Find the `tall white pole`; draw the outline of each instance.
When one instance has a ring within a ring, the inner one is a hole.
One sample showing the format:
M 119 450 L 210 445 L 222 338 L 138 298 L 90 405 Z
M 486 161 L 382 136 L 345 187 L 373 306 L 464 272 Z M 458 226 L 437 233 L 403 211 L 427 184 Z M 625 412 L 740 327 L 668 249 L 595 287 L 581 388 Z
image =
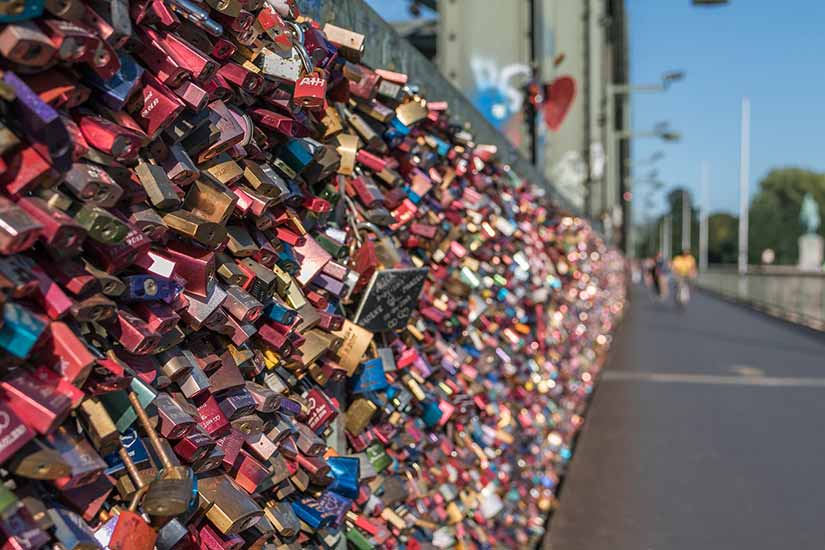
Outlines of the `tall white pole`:
M 691 216 L 689 202 L 689 196 L 686 190 L 682 194 L 682 231 L 681 246 L 683 251 L 691 247 Z
M 747 273 L 748 262 L 749 194 L 750 117 L 750 103 L 747 97 L 742 99 L 741 137 L 740 146 L 740 201 L 738 267 L 739 274 Z
M 706 271 L 708 264 L 708 219 L 710 206 L 709 201 L 709 162 L 703 161 L 701 167 L 701 187 L 702 197 L 700 223 L 699 248 L 699 266 L 701 271 Z
M 672 238 L 672 215 L 668 214 L 665 219 L 665 228 L 664 257 L 665 261 L 670 261 L 671 257 Z
M 666 236 L 665 231 L 666 221 L 663 219 L 660 226 L 659 235 L 659 243 L 658 252 L 661 253 L 663 258 L 665 254 L 665 240 Z

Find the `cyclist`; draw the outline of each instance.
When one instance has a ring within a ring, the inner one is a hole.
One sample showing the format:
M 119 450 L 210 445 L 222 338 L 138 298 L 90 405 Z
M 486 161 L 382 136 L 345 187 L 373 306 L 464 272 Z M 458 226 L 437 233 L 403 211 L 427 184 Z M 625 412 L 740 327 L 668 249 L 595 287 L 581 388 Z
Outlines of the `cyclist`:
M 676 282 L 676 292 L 674 297 L 677 304 L 682 306 L 686 305 L 690 298 L 690 293 L 688 284 L 688 280 L 696 277 L 697 271 L 696 262 L 689 249 L 685 249 L 672 260 L 671 269 Z

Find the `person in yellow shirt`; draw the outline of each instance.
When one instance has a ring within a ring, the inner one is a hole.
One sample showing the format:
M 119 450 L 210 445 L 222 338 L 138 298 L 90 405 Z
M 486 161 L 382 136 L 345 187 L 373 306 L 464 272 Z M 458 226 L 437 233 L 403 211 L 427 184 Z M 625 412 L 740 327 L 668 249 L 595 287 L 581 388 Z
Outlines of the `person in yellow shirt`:
M 683 306 L 690 300 L 689 287 L 687 283 L 688 279 L 696 278 L 697 270 L 696 262 L 689 249 L 684 249 L 682 253 L 673 258 L 671 268 L 673 274 L 676 280 L 677 290 L 675 297 L 678 304 Z

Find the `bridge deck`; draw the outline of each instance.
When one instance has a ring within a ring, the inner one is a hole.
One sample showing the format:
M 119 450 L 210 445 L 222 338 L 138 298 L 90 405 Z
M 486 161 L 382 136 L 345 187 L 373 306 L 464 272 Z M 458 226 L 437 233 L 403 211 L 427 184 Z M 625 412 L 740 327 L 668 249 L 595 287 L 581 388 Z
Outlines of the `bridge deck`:
M 697 292 L 686 312 L 676 311 L 673 306 L 654 303 L 643 289 L 635 288 L 632 303 L 596 392 L 561 497 L 561 507 L 552 520 L 546 550 L 730 550 L 825 549 L 825 380 L 825 338 Z

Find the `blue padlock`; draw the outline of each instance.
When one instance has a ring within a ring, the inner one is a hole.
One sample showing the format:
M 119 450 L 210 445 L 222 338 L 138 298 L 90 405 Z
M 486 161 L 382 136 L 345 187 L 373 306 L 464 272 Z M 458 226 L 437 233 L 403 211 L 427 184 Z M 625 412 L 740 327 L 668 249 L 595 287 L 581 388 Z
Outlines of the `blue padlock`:
M 9 23 L 37 18 L 41 16 L 44 10 L 45 4 L 45 0 L 0 0 L 0 23 Z
M 149 455 L 137 431 L 133 428 L 128 428 L 120 437 L 120 441 L 135 465 L 141 464 L 149 460 Z M 109 467 L 104 471 L 108 475 L 114 475 L 120 473 L 125 469 L 125 465 L 119 455 L 119 450 L 105 456 L 104 459 Z
M 443 414 L 437 402 L 431 400 L 427 400 L 421 403 L 423 410 L 421 417 L 427 427 L 432 428 L 437 425 L 442 418 Z
M 354 457 L 338 456 L 327 458 L 327 463 L 330 468 L 330 472 L 334 478 L 333 482 L 328 485 L 327 489 L 347 498 L 356 499 L 359 493 L 360 465 L 360 460 Z
M 303 140 L 297 139 L 292 139 L 281 147 L 277 156 L 277 160 L 285 164 L 289 168 L 285 172 L 289 179 L 293 179 L 295 176 L 300 175 L 303 171 L 312 161 L 313 157 L 309 147 Z M 276 168 L 281 163 L 277 162 L 273 164 Z M 294 175 L 289 175 L 290 170 Z
M 406 125 L 401 122 L 397 117 L 393 117 L 390 123 L 391 124 L 391 128 L 403 136 L 407 136 L 410 132 L 410 128 Z
M 171 280 L 144 274 L 139 275 L 132 275 L 121 278 L 128 288 L 121 298 L 125 301 L 169 301 L 174 298 L 176 291 L 176 284 Z
M 300 520 L 301 520 L 313 529 L 316 530 L 330 524 L 332 518 L 323 516 L 320 502 L 310 497 L 305 497 L 300 500 L 294 500 L 290 503 L 293 510 Z
M 123 110 L 136 89 L 141 85 L 141 77 L 144 70 L 129 54 L 123 51 L 118 51 L 117 54 L 120 61 L 120 68 L 111 79 L 104 80 L 98 76 L 96 72 L 88 68 L 83 70 L 84 80 L 94 91 L 95 98 L 111 109 L 117 111 Z
M 300 271 L 300 265 L 296 258 L 291 245 L 282 242 L 282 248 L 278 253 L 276 264 L 290 275 L 293 276 L 297 275 Z
M 272 320 L 285 325 L 292 325 L 296 319 L 297 315 L 297 311 L 294 310 L 287 307 L 283 304 L 277 301 L 273 301 L 264 309 L 264 313 Z
M 352 389 L 353 393 L 358 394 L 381 391 L 385 389 L 389 386 L 383 367 L 383 364 L 380 358 L 374 358 L 363 363 L 361 368 L 353 379 L 353 385 Z
M 12 355 L 21 359 L 27 357 L 46 326 L 46 322 L 41 318 L 24 307 L 13 302 L 6 302 L 3 307 L 3 316 L 4 322 L 0 330 L 0 347 Z

